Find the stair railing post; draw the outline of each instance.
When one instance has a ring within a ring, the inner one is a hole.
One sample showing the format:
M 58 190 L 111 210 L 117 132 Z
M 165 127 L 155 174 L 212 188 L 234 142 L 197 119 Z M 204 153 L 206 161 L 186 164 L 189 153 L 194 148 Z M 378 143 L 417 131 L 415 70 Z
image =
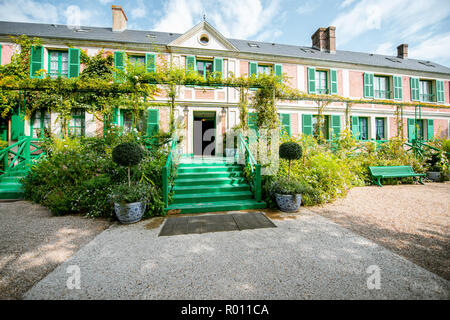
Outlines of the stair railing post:
M 26 136 L 24 142 L 25 144 L 23 152 L 24 152 L 25 164 L 28 168 L 29 165 L 31 165 L 31 136 Z
M 261 165 L 259 164 L 255 164 L 255 184 L 254 182 L 255 188 L 255 197 L 257 201 L 261 201 L 262 200 L 261 191 Z
M 167 166 L 164 166 L 162 169 L 162 182 L 163 196 L 163 200 L 165 208 L 169 207 L 168 206 L 168 170 Z

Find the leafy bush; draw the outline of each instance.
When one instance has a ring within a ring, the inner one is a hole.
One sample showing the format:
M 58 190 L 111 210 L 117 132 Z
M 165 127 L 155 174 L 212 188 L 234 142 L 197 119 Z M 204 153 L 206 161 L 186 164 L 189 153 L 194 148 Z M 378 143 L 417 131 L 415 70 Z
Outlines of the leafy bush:
M 284 178 L 280 178 L 272 182 L 272 184 L 270 190 L 272 194 L 279 193 L 277 194 L 291 195 L 307 193 L 311 193 L 312 192 L 311 188 L 308 187 L 304 184 L 299 181 L 295 180 L 289 180 Z
M 126 184 L 125 182 L 114 187 L 112 191 L 112 195 L 111 199 L 117 203 L 127 203 L 142 202 L 146 202 L 150 193 L 151 185 L 145 184 L 134 183 L 130 185 Z
M 139 164 L 143 157 L 143 152 L 142 147 L 135 143 L 127 142 L 120 144 L 113 149 L 112 154 L 112 158 L 114 162 L 118 164 L 123 166 L 130 167 Z
M 288 160 L 289 164 L 288 173 L 288 179 L 290 179 L 290 177 L 291 161 L 301 159 L 302 155 L 302 148 L 298 143 L 294 142 L 290 141 L 292 142 L 285 142 L 280 145 L 279 150 L 279 154 L 280 158 Z

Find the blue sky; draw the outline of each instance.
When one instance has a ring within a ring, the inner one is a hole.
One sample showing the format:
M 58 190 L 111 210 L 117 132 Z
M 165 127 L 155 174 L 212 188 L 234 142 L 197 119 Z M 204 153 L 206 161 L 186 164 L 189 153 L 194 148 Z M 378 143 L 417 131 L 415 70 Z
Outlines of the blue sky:
M 396 55 L 396 46 L 402 43 L 409 43 L 409 57 L 434 61 L 450 67 L 450 0 L 342 0 L 338 1 L 324 0 L 196 0 L 63 0 L 58 1 L 46 0 L 0 0 L 0 20 L 66 24 L 71 21 L 80 21 L 81 25 L 111 27 L 111 4 L 121 5 L 128 16 L 128 29 L 169 31 L 182 33 L 202 20 L 203 13 L 209 22 L 227 37 L 300 45 L 311 45 L 311 36 L 318 27 L 336 26 L 337 49 L 392 55 Z

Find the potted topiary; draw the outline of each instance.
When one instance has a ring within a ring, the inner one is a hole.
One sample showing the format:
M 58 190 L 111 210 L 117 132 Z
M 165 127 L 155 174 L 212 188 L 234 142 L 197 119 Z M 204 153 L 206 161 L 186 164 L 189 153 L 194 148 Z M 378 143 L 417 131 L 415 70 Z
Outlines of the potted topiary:
M 139 164 L 143 157 L 143 150 L 138 144 L 126 142 L 119 145 L 114 148 L 112 154 L 113 161 L 119 165 L 127 167 L 128 171 L 128 183 L 120 184 L 113 189 L 112 195 L 112 199 L 114 202 L 115 213 L 119 221 L 123 223 L 131 223 L 139 221 L 142 217 L 145 211 L 146 196 L 148 193 L 148 187 L 144 184 L 131 184 L 130 170 L 132 166 Z
M 427 174 L 427 178 L 435 182 L 437 182 L 441 181 L 441 168 L 443 160 L 443 156 L 439 153 L 433 152 L 435 153 L 432 153 L 428 160 L 426 160 Z
M 299 181 L 290 180 L 291 164 L 292 160 L 299 160 L 302 156 L 302 147 L 298 143 L 292 142 L 286 142 L 281 144 L 279 150 L 279 157 L 289 161 L 288 174 L 287 179 L 283 178 L 276 180 L 272 187 L 272 191 L 275 195 L 276 202 L 280 210 L 287 212 L 297 212 L 301 204 L 302 194 L 306 189 L 305 186 L 298 182 Z

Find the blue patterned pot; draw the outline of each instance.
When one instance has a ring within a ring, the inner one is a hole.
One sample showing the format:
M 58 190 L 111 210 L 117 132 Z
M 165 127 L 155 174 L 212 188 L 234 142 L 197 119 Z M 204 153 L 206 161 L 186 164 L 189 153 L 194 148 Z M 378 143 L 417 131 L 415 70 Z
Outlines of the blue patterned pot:
M 117 217 L 120 222 L 125 224 L 137 222 L 137 221 L 141 220 L 143 215 L 145 211 L 146 206 L 144 202 L 136 202 L 132 203 L 114 203 L 115 211 L 115 213 Z
M 280 194 L 276 193 L 275 196 L 276 201 L 278 206 L 281 211 L 286 212 L 294 212 L 298 211 L 301 205 L 302 198 L 301 194 L 292 195 L 288 195 Z

